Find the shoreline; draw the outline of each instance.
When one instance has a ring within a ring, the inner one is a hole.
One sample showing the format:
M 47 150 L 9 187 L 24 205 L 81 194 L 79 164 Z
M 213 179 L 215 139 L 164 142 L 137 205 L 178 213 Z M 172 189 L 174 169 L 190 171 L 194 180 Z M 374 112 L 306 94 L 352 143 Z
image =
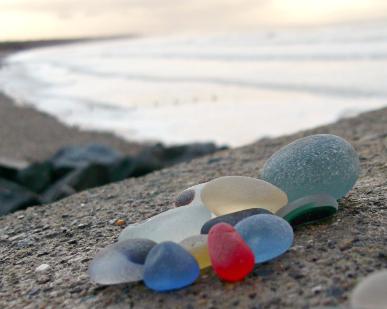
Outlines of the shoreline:
M 30 162 L 39 161 L 46 159 L 55 153 L 59 148 L 70 145 L 78 145 L 90 143 L 99 143 L 114 148 L 127 155 L 131 155 L 139 152 L 146 143 L 129 142 L 110 133 L 82 130 L 75 127 L 66 126 L 53 117 L 27 106 L 19 106 L 10 98 L 0 92 L 0 158 L 13 158 L 11 159 Z
M 220 152 L 150 174 L 144 177 L 126 180 L 77 194 L 53 204 L 29 208 L 0 218 L 0 230 L 4 231 L 1 239 L 0 258 L 3 262 L 1 307 L 30 308 L 50 306 L 68 308 L 105 308 L 110 306 L 120 308 L 151 308 L 156 304 L 161 308 L 241 307 L 248 308 L 257 306 L 265 308 L 311 308 L 337 306 L 347 308 L 349 296 L 356 284 L 369 274 L 387 267 L 384 227 L 387 223 L 385 212 L 387 185 L 385 177 L 387 172 L 387 108 L 365 113 L 353 118 L 344 119 L 332 124 L 273 139 L 263 139 L 253 144 Z M 276 150 L 298 138 L 319 133 L 335 134 L 343 137 L 351 143 L 359 154 L 361 165 L 361 174 L 355 186 L 347 196 L 340 200 L 338 213 L 332 217 L 312 225 L 300 227 L 295 230 L 295 244 L 285 255 L 271 262 L 256 266 L 254 272 L 243 281 L 235 284 L 226 284 L 220 281 L 211 269 L 205 270 L 199 280 L 189 287 L 175 292 L 158 294 L 144 288 L 143 283 L 125 284 L 104 287 L 91 283 L 87 275 L 88 263 L 99 249 L 116 241 L 123 226 L 111 225 L 112 220 L 123 219 L 128 224 L 139 222 L 173 207 L 173 200 L 178 193 L 191 186 L 223 175 L 241 175 L 257 177 L 263 164 Z M 45 273 L 36 273 L 35 268 L 42 264 L 47 264 L 51 266 Z
M 148 145 L 150 143 L 143 143 L 127 141 L 111 133 L 80 129 L 74 126 L 67 126 L 52 116 L 43 112 L 37 110 L 32 107 L 18 104 L 11 98 L 0 91 L 0 158 L 31 162 L 45 160 L 56 152 L 59 148 L 70 145 L 78 145 L 90 143 L 99 143 L 113 148 L 121 152 L 126 155 L 130 155 L 138 153 L 144 145 Z M 42 47 L 58 45 L 66 45 L 76 43 L 93 41 L 114 39 L 119 37 L 107 37 L 105 38 L 86 38 L 74 39 L 52 40 L 9 42 L 0 42 L 0 69 L 4 58 L 14 53 L 25 50 Z

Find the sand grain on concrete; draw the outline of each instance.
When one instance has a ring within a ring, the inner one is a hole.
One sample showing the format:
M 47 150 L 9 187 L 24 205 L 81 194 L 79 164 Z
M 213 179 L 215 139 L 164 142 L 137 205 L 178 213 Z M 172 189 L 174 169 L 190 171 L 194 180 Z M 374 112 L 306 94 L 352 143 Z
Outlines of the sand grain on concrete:
M 0 308 L 229 308 L 237 306 L 243 308 L 313 308 L 340 304 L 346 306 L 349 294 L 358 281 L 368 274 L 387 267 L 386 235 L 387 167 L 387 108 L 350 119 L 342 120 L 335 124 L 275 139 L 266 139 L 242 148 L 220 152 L 197 160 L 153 173 L 141 178 L 129 180 L 84 192 L 50 205 L 35 207 L 0 218 L 0 265 L 1 269 Z M 274 151 L 297 138 L 316 133 L 330 133 L 339 135 L 349 140 L 360 154 L 362 172 L 359 180 L 348 196 L 340 201 L 340 209 L 337 215 L 317 224 L 298 228 L 295 232 L 295 243 L 289 252 L 272 262 L 257 266 L 252 274 L 241 283 L 229 284 L 219 281 L 211 269 L 205 271 L 194 285 L 176 292 L 159 294 L 150 291 L 141 283 L 103 287 L 90 283 L 87 274 L 88 263 L 99 249 L 115 241 L 123 227 L 112 225 L 111 220 L 122 218 L 128 223 L 138 222 L 173 207 L 173 198 L 182 190 L 192 185 L 223 175 L 244 175 L 257 177 L 265 161 Z M 41 263 L 51 265 L 46 271 L 34 272 Z

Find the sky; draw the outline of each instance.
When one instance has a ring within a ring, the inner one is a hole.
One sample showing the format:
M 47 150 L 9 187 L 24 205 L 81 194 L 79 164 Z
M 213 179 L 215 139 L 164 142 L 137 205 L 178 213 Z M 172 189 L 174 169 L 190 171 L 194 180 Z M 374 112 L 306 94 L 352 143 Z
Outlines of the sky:
M 39 39 L 130 34 L 146 35 L 183 33 L 253 31 L 263 27 L 306 26 L 380 19 L 387 18 L 387 0 L 382 0 L 0 0 L 0 41 L 9 40 Z

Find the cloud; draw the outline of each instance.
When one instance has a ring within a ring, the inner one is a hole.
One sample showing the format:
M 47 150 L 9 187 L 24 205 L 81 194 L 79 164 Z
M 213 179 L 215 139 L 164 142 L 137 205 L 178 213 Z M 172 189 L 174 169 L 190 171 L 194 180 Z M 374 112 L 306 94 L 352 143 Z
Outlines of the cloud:
M 235 0 L 0 0 L 0 36 L 9 38 L 13 36 L 46 37 L 76 36 L 127 33 L 162 33 L 187 32 L 237 31 L 254 30 L 263 25 L 312 24 L 381 17 L 387 16 L 387 1 L 383 0 Z

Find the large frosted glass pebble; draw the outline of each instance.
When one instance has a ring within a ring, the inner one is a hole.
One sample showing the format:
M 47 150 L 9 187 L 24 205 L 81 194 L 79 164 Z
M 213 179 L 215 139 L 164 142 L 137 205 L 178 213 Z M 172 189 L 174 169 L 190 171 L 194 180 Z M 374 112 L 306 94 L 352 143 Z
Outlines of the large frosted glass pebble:
M 175 206 L 178 207 L 196 204 L 203 204 L 200 197 L 201 193 L 201 192 L 206 183 L 202 183 L 191 187 L 179 193 L 175 200 Z
M 206 208 L 198 203 L 192 205 L 175 208 L 157 215 L 139 224 L 132 224 L 126 227 L 121 233 L 119 237 L 119 241 L 134 238 L 145 238 L 150 239 L 156 242 L 169 241 L 179 242 L 188 237 L 200 234 L 200 231 L 203 224 L 211 218 L 211 212 Z
M 263 214 L 259 214 L 247 218 L 236 224 L 235 228 L 250 247 L 254 253 L 256 263 L 262 263 L 273 259 L 281 255 L 291 247 L 294 237 L 293 230 L 289 223 L 280 217 L 275 215 Z
M 191 284 L 198 278 L 200 271 L 199 267 L 194 257 L 186 250 L 178 244 L 171 242 L 164 242 L 157 245 L 149 252 L 145 262 L 144 278 L 144 282 L 148 288 L 161 292 L 173 290 L 182 288 Z
M 338 205 L 337 200 L 328 194 L 317 194 L 313 195 L 306 196 L 289 203 L 278 211 L 277 211 L 276 215 L 283 217 L 287 221 L 293 226 L 311 223 L 323 219 L 336 213 L 338 209 Z
M 319 134 L 310 136 L 296 140 L 273 154 L 265 164 L 262 171 L 262 178 L 267 181 L 277 186 L 287 193 L 290 202 L 309 195 L 324 193 L 328 194 L 338 199 L 346 195 L 354 185 L 359 175 L 360 167 L 358 156 L 352 145 L 342 138 L 334 135 L 326 134 Z
M 202 227 L 201 230 L 201 234 L 208 234 L 211 227 L 219 223 L 226 223 L 232 225 L 230 226 L 235 226 L 238 222 L 244 219 L 253 215 L 262 214 L 272 214 L 271 212 L 265 209 L 257 208 L 252 208 L 245 210 L 239 211 L 225 215 L 213 218 L 205 223 Z
M 147 239 L 131 239 L 125 241 L 113 244 L 101 250 L 92 261 L 89 266 L 89 275 L 92 281 L 101 284 L 115 284 L 139 281 L 143 279 L 144 265 L 147 254 L 157 243 Z
M 383 270 L 372 274 L 368 276 L 357 285 L 353 291 L 350 298 L 351 309 L 387 309 L 387 270 Z
M 285 193 L 275 186 L 265 181 L 249 177 L 239 176 L 225 176 L 209 181 L 203 188 L 201 194 L 201 199 L 206 207 L 217 216 L 253 208 L 261 208 L 266 209 L 274 213 L 275 212 L 282 207 L 287 204 L 288 200 Z
M 243 239 L 233 227 L 226 223 L 219 223 L 212 227 L 208 236 L 208 246 L 213 268 L 217 275 L 223 280 L 231 282 L 239 281 L 245 278 L 254 268 L 254 255 L 252 251 Z
M 186 238 L 181 243 L 180 241 L 180 245 L 192 254 L 198 263 L 201 270 L 208 267 L 211 266 L 211 262 L 208 250 L 208 236 L 206 235 L 197 235 Z

